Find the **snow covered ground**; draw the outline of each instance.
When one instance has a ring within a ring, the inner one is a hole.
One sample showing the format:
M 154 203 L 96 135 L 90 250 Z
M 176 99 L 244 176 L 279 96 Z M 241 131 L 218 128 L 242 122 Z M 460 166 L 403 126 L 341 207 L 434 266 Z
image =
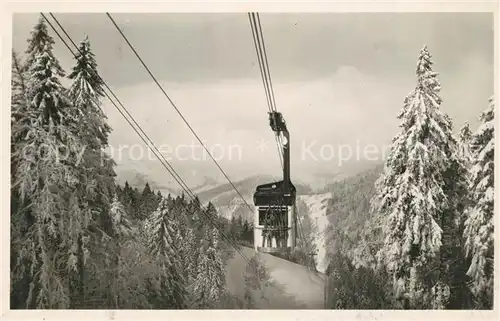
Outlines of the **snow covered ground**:
M 255 302 L 255 308 L 260 309 L 322 309 L 324 305 L 324 281 L 322 275 L 312 271 L 306 267 L 265 253 L 256 253 L 253 249 L 246 247 L 242 247 L 241 252 L 249 259 L 258 254 L 261 260 L 268 270 L 272 281 L 274 285 L 267 288 L 264 292 L 264 298 L 261 298 Z M 238 252 L 234 252 L 234 257 L 229 260 L 226 270 L 226 277 L 228 289 L 230 292 L 242 299 L 245 291 L 244 273 L 247 262 Z

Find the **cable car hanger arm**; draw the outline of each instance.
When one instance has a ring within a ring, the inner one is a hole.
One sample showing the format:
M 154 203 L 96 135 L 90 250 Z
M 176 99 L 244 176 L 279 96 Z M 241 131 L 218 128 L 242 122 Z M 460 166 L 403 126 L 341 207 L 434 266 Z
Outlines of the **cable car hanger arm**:
M 278 134 L 282 133 L 285 139 L 285 141 L 282 146 L 283 150 L 283 186 L 285 193 L 291 192 L 292 187 L 290 175 L 290 135 L 285 122 L 281 113 L 276 111 L 268 112 L 269 116 L 269 120 L 271 129 Z

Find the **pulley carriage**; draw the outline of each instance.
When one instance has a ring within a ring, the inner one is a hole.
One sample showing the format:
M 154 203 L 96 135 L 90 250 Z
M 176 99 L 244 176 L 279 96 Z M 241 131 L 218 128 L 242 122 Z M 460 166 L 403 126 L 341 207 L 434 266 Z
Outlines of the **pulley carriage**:
M 270 125 L 273 131 L 283 135 L 284 140 L 283 147 L 283 180 L 257 186 L 254 196 L 254 203 L 256 207 L 254 221 L 254 246 L 256 251 L 271 253 L 284 253 L 289 252 L 295 248 L 296 238 L 296 215 L 295 210 L 296 190 L 290 179 L 290 144 L 289 133 L 281 114 L 277 112 L 271 112 L 269 115 Z

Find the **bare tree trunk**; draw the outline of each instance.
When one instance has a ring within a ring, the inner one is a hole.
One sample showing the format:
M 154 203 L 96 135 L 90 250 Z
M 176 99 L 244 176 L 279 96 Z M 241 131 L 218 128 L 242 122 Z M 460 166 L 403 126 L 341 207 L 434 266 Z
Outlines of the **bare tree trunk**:
M 411 268 L 410 269 L 409 287 L 408 296 L 409 296 L 408 301 L 404 306 L 409 305 L 410 310 L 411 309 L 415 309 L 416 305 L 417 295 L 417 288 L 416 290 L 417 284 L 417 270 L 416 265 L 413 261 Z
M 120 262 L 120 258 L 118 253 L 117 253 L 115 261 L 115 264 L 113 276 L 113 288 L 112 293 L 114 301 L 115 307 L 117 309 L 119 309 L 119 298 L 118 287 L 117 287 L 119 275 Z
M 83 246 L 83 242 L 82 235 L 80 235 L 78 239 L 78 274 L 79 278 L 78 283 L 78 292 L 79 296 L 78 300 L 79 308 L 83 308 L 85 304 L 84 281 L 85 283 L 84 259 Z

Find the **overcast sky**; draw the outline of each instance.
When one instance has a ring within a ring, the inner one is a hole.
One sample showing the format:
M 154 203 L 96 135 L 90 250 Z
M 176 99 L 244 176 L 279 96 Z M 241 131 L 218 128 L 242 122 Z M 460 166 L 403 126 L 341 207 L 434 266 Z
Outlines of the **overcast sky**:
M 416 63 L 421 47 L 427 44 L 442 84 L 443 110 L 451 116 L 457 129 L 467 120 L 475 130 L 477 119 L 493 92 L 493 15 L 484 13 L 383 13 L 263 14 L 261 20 L 278 111 L 282 111 L 292 136 L 292 175 L 305 179 L 315 175 L 339 171 L 339 145 L 348 144 L 354 154 L 368 144 L 381 147 L 387 144 L 398 131 L 397 115 L 407 94 L 414 88 Z M 223 168 L 234 177 L 263 173 L 280 174 L 276 145 L 267 121 L 267 105 L 248 19 L 245 13 L 231 14 L 113 14 L 114 18 L 180 110 L 209 148 L 218 143 L 224 147 L 213 150 Z M 196 142 L 194 137 L 133 54 L 106 15 L 102 14 L 55 14 L 73 39 L 78 41 L 88 34 L 103 78 L 157 145 L 167 145 L 173 149 L 180 144 Z M 114 130 L 111 138 L 113 146 L 137 144 L 141 141 L 107 100 L 104 107 Z M 14 15 L 13 48 L 24 52 L 29 32 L 38 19 L 38 14 Z M 175 167 L 199 175 L 216 175 L 218 170 L 211 160 L 190 162 L 174 160 Z M 146 161 L 131 162 L 124 154 L 118 161 L 154 176 L 161 175 L 158 166 Z M 73 63 L 71 55 L 52 31 L 56 44 L 54 51 L 67 71 Z M 267 140 L 269 148 L 262 152 L 255 147 L 261 139 Z M 312 145 L 310 154 L 304 154 L 306 147 Z M 332 148 L 337 155 L 330 160 Z M 230 146 L 238 144 L 241 152 Z M 350 163 L 358 161 L 354 155 Z

